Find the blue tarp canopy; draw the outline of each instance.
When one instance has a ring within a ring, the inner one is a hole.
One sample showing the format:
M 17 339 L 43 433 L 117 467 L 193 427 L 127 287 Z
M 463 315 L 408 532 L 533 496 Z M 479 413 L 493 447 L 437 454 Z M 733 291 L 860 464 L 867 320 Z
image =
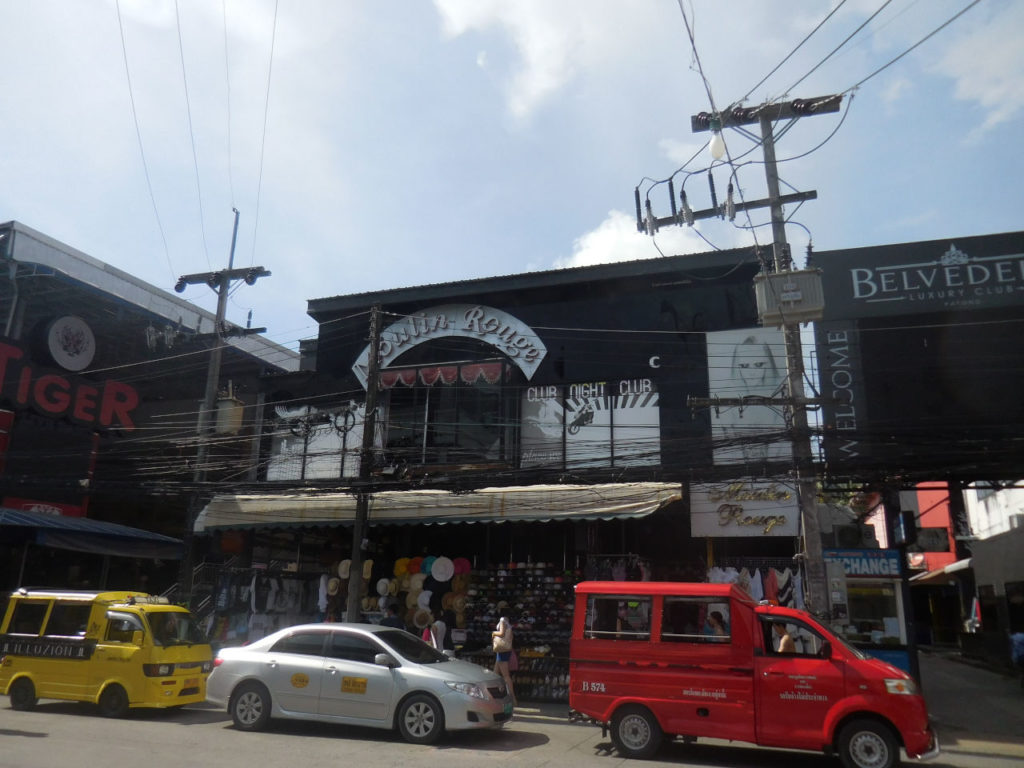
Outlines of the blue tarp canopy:
M 182 540 L 149 531 L 83 517 L 54 515 L 0 507 L 0 527 L 17 527 L 34 531 L 34 541 L 37 545 L 97 554 L 155 559 L 181 559 L 183 552 Z

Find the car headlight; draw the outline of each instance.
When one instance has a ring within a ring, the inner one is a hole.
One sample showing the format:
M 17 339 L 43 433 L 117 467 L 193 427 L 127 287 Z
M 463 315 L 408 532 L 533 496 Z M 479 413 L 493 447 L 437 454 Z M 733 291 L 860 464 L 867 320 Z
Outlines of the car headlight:
M 888 693 L 893 694 L 916 695 L 918 692 L 917 684 L 912 680 L 908 679 L 886 679 L 884 682 Z
M 445 681 L 445 684 L 454 691 L 476 698 L 485 699 L 484 693 L 481 687 L 475 684 L 463 682 L 451 681 Z

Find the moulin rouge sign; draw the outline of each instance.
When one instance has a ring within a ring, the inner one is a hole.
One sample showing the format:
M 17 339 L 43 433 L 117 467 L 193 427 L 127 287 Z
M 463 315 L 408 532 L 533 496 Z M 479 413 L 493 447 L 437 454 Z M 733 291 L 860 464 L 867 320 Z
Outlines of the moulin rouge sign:
M 16 408 L 29 408 L 54 418 L 66 418 L 89 427 L 116 429 L 131 431 L 135 428 L 131 415 L 140 402 L 138 392 L 132 386 L 113 380 L 89 382 L 31 364 L 25 351 L 9 342 L 0 341 L 0 395 Z
M 494 347 L 506 355 L 530 380 L 546 354 L 546 347 L 534 330 L 517 318 L 497 308 L 480 305 L 462 304 L 451 304 L 433 307 L 403 318 L 382 331 L 379 353 L 380 367 L 385 369 L 402 354 L 415 346 L 434 339 L 453 337 L 477 339 Z M 353 365 L 353 370 L 365 388 L 368 374 L 369 350 L 367 346 Z

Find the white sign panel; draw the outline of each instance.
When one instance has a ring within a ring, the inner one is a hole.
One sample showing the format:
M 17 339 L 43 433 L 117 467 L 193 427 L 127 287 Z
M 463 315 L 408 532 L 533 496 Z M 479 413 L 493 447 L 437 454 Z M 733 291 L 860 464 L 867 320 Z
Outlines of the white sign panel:
M 660 463 L 660 421 L 659 398 L 653 380 L 645 379 L 580 383 L 564 386 L 548 386 L 528 387 L 522 401 L 521 466 L 550 466 L 564 463 L 569 468 L 596 467 L 655 466 Z
M 782 483 L 761 481 L 753 482 L 738 481 L 729 483 L 692 485 L 690 492 L 691 514 L 691 535 L 695 537 L 736 537 L 795 536 L 799 535 L 799 511 L 796 489 Z
M 746 464 L 792 458 L 792 444 L 786 437 L 786 424 L 781 406 L 760 404 L 759 400 L 784 396 L 784 384 L 787 372 L 784 335 L 782 329 L 766 328 L 753 328 L 707 333 L 709 393 L 711 398 L 746 399 L 745 405 L 723 405 L 711 409 L 711 429 L 714 464 Z

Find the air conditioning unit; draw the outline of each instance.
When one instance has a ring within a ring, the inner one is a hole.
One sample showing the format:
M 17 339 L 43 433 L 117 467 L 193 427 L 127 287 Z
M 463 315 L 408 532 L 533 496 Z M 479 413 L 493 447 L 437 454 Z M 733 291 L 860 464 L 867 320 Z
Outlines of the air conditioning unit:
M 761 324 L 779 326 L 792 323 L 805 323 L 820 320 L 824 317 L 824 301 L 821 269 L 806 269 L 772 273 L 760 273 L 755 276 L 755 294 Z

